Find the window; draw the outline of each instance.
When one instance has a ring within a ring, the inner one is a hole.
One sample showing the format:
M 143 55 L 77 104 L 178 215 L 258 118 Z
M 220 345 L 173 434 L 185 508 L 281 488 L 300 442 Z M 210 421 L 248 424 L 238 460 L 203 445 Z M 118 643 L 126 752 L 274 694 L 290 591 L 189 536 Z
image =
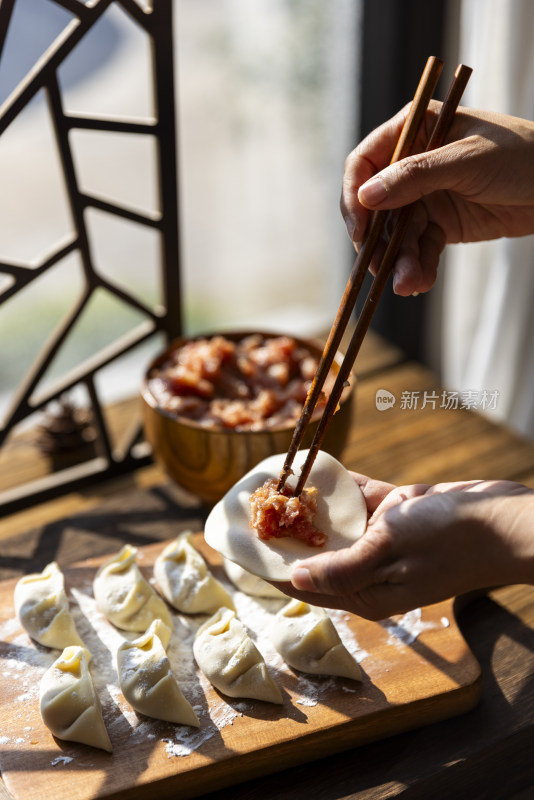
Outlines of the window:
M 330 327 L 353 256 L 337 206 L 344 160 L 354 143 L 357 109 L 360 1 L 339 0 L 326 4 L 320 0 L 174 0 L 155 0 L 154 13 L 173 7 L 182 293 L 166 291 L 158 269 L 162 246 L 160 195 L 153 173 L 160 154 L 150 128 L 155 98 L 149 72 L 153 49 L 146 33 L 151 6 L 142 0 L 117 0 L 85 5 L 77 0 L 9 0 L 0 9 L 0 43 L 4 44 L 0 69 L 0 100 L 5 102 L 0 151 L 0 337 L 10 345 L 0 352 L 0 414 L 8 418 L 19 389 L 33 369 L 42 343 L 54 337 L 77 305 L 81 314 L 39 380 L 39 394 L 18 417 L 36 425 L 32 408 L 42 409 L 66 375 L 136 330 L 135 347 L 112 357 L 87 382 L 64 382 L 74 403 L 100 414 L 95 405 L 116 403 L 136 392 L 145 366 L 164 340 L 150 331 L 157 328 L 159 304 L 171 294 L 176 312 L 167 312 L 167 331 L 180 328 L 182 309 L 185 332 L 252 327 L 311 335 Z M 83 211 L 77 222 L 61 170 L 53 114 L 42 89 L 11 120 L 10 101 L 50 47 L 60 54 L 65 37 L 76 34 L 76 21 L 88 29 L 57 68 L 56 115 L 67 121 L 63 135 L 71 153 L 75 188 L 83 200 Z M 80 222 L 89 247 L 93 285 L 87 294 L 88 266 L 75 247 Z M 116 467 L 117 441 L 104 442 L 109 464 Z M 179 266 L 167 258 L 165 276 Z M 130 123 L 136 136 L 126 135 Z M 104 416 L 96 427 L 106 428 Z M 54 262 L 46 269 L 50 251 Z

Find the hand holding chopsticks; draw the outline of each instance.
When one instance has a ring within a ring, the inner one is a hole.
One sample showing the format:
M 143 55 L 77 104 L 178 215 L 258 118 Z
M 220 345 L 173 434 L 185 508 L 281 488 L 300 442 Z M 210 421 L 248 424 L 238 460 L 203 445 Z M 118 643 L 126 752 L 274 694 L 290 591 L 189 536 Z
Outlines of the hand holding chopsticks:
M 388 212 L 378 211 L 373 215 L 368 232 L 354 266 L 322 356 L 319 366 L 293 437 L 279 482 L 279 491 L 283 488 L 291 469 L 293 461 L 313 412 L 356 301 L 375 248 L 382 232 Z M 305 463 L 302 468 L 294 494 L 299 495 L 304 486 L 331 419 L 335 412 L 379 299 L 387 281 L 413 213 L 413 206 L 408 206 L 400 210 L 395 227 L 361 313 L 312 443 Z M 405 157 L 410 151 L 444 64 L 438 59 L 429 58 L 390 163 Z M 427 146 L 427 150 L 440 146 L 445 138 L 472 70 L 461 64 L 457 69 L 452 83 Z

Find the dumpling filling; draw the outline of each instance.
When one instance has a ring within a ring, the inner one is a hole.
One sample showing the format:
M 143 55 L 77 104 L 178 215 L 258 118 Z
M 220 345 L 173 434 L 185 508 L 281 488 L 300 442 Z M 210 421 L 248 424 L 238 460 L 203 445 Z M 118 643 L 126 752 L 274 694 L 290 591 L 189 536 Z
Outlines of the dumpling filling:
M 294 496 L 290 487 L 284 486 L 281 492 L 278 491 L 278 479 L 270 478 L 250 496 L 250 508 L 251 514 L 250 525 L 257 533 L 259 538 L 264 541 L 276 538 L 291 537 L 302 541 L 311 547 L 323 547 L 327 539 L 327 535 L 315 527 L 314 520 L 317 509 L 317 499 L 318 491 L 315 487 L 304 488 L 300 496 Z
M 221 429 L 261 431 L 295 423 L 300 414 L 318 365 L 318 358 L 314 353 L 291 337 L 254 334 L 234 341 L 220 335 L 189 341 L 171 352 L 162 364 L 152 369 L 148 378 L 148 388 L 160 408 L 175 417 L 185 417 L 207 428 Z M 313 417 L 320 416 L 333 385 L 334 376 L 329 374 Z

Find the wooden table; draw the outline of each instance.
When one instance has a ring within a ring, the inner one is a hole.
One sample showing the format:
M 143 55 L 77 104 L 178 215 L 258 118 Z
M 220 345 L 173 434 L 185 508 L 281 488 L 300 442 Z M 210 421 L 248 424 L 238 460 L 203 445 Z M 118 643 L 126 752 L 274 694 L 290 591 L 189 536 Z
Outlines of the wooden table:
M 208 797 L 237 800 L 261 795 L 296 800 L 307 797 L 329 800 L 348 798 L 493 798 L 528 798 L 534 796 L 534 594 L 533 587 L 517 586 L 498 589 L 469 602 L 458 617 L 462 632 L 483 670 L 482 702 L 470 713 L 372 744 L 216 792 Z M 445 408 L 446 400 L 434 377 L 421 365 L 406 362 L 397 349 L 370 335 L 358 360 L 358 387 L 355 420 L 344 458 L 347 467 L 396 483 L 429 482 L 486 477 L 518 480 L 534 488 L 534 446 L 466 408 Z M 0 520 L 0 579 L 23 575 L 55 558 L 61 565 L 116 551 L 118 543 L 127 541 L 140 545 L 169 538 L 169 522 L 174 533 L 185 528 L 201 529 L 206 511 L 167 480 L 155 466 L 150 466 L 129 477 L 55 500 Z M 396 397 L 395 407 L 379 411 L 376 401 L 377 390 L 385 390 Z M 0 461 L 0 490 L 13 480 L 8 458 Z M 9 797 L 0 783 L 0 797 Z

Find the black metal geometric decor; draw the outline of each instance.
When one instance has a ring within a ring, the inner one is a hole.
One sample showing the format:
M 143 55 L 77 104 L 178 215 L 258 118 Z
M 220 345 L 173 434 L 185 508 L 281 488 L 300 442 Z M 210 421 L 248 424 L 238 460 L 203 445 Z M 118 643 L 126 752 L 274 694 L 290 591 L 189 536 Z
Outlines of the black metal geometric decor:
M 15 263 L 0 263 L 0 276 L 9 276 L 8 286 L 0 292 L 0 311 L 15 295 L 75 251 L 82 265 L 84 286 L 81 294 L 35 357 L 30 369 L 14 393 L 0 431 L 0 448 L 19 423 L 78 386 L 83 386 L 90 403 L 90 413 L 96 434 L 95 457 L 43 479 L 0 494 L 0 515 L 98 479 L 128 471 L 149 460 L 148 452 L 137 446 L 141 431 L 138 423 L 119 451 L 113 447 L 95 380 L 100 370 L 159 332 L 169 341 L 182 333 L 180 275 L 172 20 L 172 0 L 154 0 L 150 5 L 134 0 L 95 0 L 87 5 L 79 0 L 49 0 L 73 15 L 70 22 L 0 108 L 0 137 L 38 92 L 43 92 L 47 100 L 74 232 L 46 253 L 31 268 Z M 144 121 L 65 113 L 57 70 L 108 8 L 114 5 L 120 7 L 141 30 L 150 42 L 154 104 L 153 117 Z M 146 214 L 81 190 L 71 149 L 70 132 L 77 129 L 153 137 L 156 154 L 156 181 L 159 197 L 158 212 Z M 87 209 L 96 209 L 159 232 L 162 303 L 155 310 L 95 268 L 86 218 Z M 84 362 L 42 389 L 41 385 L 52 362 L 97 289 L 104 290 L 142 316 L 142 322 Z M 2 0 L 0 7 L 0 71 L 2 51 L 17 0 Z M 0 186 L 0 191 L 9 193 L 9 187 Z

